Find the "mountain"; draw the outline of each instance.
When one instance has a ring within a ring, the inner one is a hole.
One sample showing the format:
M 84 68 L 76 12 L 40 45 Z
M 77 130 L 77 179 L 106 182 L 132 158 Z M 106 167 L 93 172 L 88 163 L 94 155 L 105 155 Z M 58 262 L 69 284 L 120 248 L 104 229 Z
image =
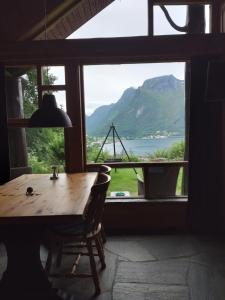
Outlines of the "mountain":
M 90 136 L 106 136 L 110 126 L 113 122 L 120 136 L 133 138 L 144 137 L 151 135 L 171 133 L 175 135 L 183 135 L 185 126 L 184 122 L 185 118 L 185 98 L 184 81 L 179 80 L 172 75 L 168 75 L 145 80 L 142 86 L 141 86 L 136 89 L 132 87 L 129 88 L 124 91 L 121 97 L 116 103 L 108 105 L 104 105 L 96 109 L 92 115 L 86 117 L 87 134 Z

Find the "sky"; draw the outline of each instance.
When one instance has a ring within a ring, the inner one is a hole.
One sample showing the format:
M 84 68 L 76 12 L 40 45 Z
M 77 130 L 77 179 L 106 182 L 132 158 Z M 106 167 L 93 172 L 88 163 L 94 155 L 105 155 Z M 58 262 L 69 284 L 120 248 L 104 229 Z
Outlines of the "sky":
M 136 88 L 142 85 L 145 80 L 151 78 L 164 75 L 172 74 L 177 78 L 183 80 L 185 63 L 160 63 L 154 64 L 150 64 L 128 64 L 116 65 L 84 66 L 85 107 L 86 114 L 90 115 L 98 106 L 110 104 L 118 101 L 122 94 L 127 88 L 132 87 Z M 147 35 L 147 0 L 116 0 L 71 35 L 67 38 L 74 39 L 105 37 L 116 37 L 139 36 L 143 36 Z M 173 34 L 183 34 L 173 29 L 169 24 L 160 8 L 157 5 L 154 9 L 154 35 Z M 175 6 L 167 6 L 170 15 L 175 23 L 181 26 L 185 25 L 186 19 L 186 11 L 187 7 L 184 5 L 179 5 Z M 58 84 L 64 80 L 64 73 L 58 68 L 54 68 L 54 74 L 59 79 Z M 57 92 L 56 96 L 59 100 L 59 104 L 64 106 L 61 100 L 63 95 Z M 205 12 L 208 16 L 208 5 Z

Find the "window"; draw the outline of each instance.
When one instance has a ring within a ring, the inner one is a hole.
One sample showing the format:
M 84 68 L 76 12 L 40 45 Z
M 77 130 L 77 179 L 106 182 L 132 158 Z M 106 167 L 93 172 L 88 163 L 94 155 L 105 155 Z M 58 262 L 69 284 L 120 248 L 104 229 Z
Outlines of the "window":
M 8 110 L 8 118 L 19 121 L 25 118 L 29 118 L 38 108 L 38 103 L 42 101 L 42 95 L 47 92 L 51 93 L 55 95 L 58 106 L 62 109 L 66 110 L 66 96 L 65 75 L 64 66 L 51 66 L 50 68 L 45 66 L 15 66 L 6 68 L 6 83 Z M 11 128 L 9 132 L 10 160 L 11 168 L 26 167 L 31 167 L 33 173 L 52 173 L 52 165 L 57 165 L 60 172 L 64 172 L 65 161 L 64 144 L 64 130 L 61 128 Z
M 172 27 L 164 13 L 161 7 L 155 4 L 153 13 L 154 17 L 154 35 L 162 35 L 181 34 L 185 34 L 186 32 L 185 28 L 187 16 L 187 12 L 188 6 L 186 5 L 166 5 L 164 6 L 168 13 L 170 17 L 177 27 L 179 27 L 182 31 L 177 30 L 176 28 Z M 204 5 L 205 23 L 205 33 L 209 33 L 210 31 L 209 18 L 210 5 Z
M 148 0 L 116 0 L 91 19 L 67 38 L 72 39 L 113 37 L 121 37 L 144 36 L 148 35 Z M 187 31 L 185 27 L 187 18 L 188 5 L 164 5 L 165 9 L 177 28 L 174 28 L 169 22 L 162 9 L 159 5 L 153 5 L 153 35 L 185 34 Z M 210 5 L 204 5 L 205 15 L 205 33 L 210 33 L 209 24 L 209 17 Z
M 115 0 L 103 10 L 82 26 L 71 35 L 69 37 L 70 39 L 83 38 L 116 37 L 141 36 L 147 35 L 147 0 Z
M 185 127 L 185 100 L 184 77 L 184 69 L 185 63 L 148 63 L 142 64 L 101 65 L 91 66 L 84 66 L 84 83 L 85 99 L 87 146 L 87 163 L 99 162 L 104 163 L 115 162 L 147 162 L 163 160 L 183 160 Z M 137 176 L 142 177 L 142 171 L 139 167 L 129 169 L 117 169 L 112 171 L 112 182 L 109 189 L 109 196 L 115 196 L 116 192 L 122 191 L 125 196 L 138 196 Z M 181 193 L 181 184 L 178 192 Z M 182 173 L 179 180 L 182 181 Z
M 154 6 L 154 12 L 153 10 L 154 16 L 154 35 L 162 35 L 179 34 L 183 34 L 186 32 L 180 32 L 174 29 L 169 23 L 162 10 L 159 6 Z M 175 24 L 181 27 L 185 26 L 186 23 L 187 7 L 186 5 L 165 5 L 166 9 L 167 9 L 169 14 Z

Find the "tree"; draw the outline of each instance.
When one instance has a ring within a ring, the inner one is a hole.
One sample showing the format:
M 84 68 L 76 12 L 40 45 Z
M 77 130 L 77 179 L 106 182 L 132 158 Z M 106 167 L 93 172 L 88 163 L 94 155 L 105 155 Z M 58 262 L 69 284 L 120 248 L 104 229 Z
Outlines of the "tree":
M 37 74 L 36 69 L 31 69 L 23 76 L 23 80 L 22 82 L 23 86 L 24 106 L 24 116 L 26 117 L 30 117 L 34 111 L 38 108 L 38 102 L 37 81 Z M 54 84 L 55 80 L 58 78 L 51 74 L 47 71 L 47 67 L 44 70 L 43 68 L 43 80 L 44 82 L 48 82 L 49 85 Z
M 50 172 L 51 164 L 64 165 L 64 140 L 63 129 L 57 128 L 52 129 L 48 128 L 26 128 L 27 139 L 27 143 L 29 163 L 32 167 L 34 173 L 42 173 Z M 37 73 L 35 69 L 30 69 L 23 78 L 23 84 L 24 106 L 24 117 L 30 117 L 33 112 L 38 108 L 37 78 Z M 48 81 L 48 84 L 53 84 L 56 78 L 53 74 L 47 74 L 47 69 L 45 69 L 43 75 L 44 73 L 44 82 Z

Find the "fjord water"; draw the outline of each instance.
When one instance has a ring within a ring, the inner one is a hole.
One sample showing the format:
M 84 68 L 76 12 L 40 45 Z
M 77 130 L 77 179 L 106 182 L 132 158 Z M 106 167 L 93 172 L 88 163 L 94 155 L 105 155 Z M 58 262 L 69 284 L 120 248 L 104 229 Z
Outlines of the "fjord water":
M 180 141 L 184 140 L 184 137 L 180 136 L 176 136 L 178 137 L 162 137 L 150 139 L 142 139 L 124 140 L 122 139 L 123 144 L 126 150 L 129 154 L 131 153 L 138 156 L 145 156 L 149 154 L 153 154 L 156 151 L 160 149 L 165 149 L 169 147 L 173 144 Z M 109 143 L 104 145 L 104 150 L 106 150 L 111 154 L 113 154 L 113 143 Z M 116 145 L 116 153 L 119 154 L 123 153 L 123 149 L 120 143 L 117 140 Z

